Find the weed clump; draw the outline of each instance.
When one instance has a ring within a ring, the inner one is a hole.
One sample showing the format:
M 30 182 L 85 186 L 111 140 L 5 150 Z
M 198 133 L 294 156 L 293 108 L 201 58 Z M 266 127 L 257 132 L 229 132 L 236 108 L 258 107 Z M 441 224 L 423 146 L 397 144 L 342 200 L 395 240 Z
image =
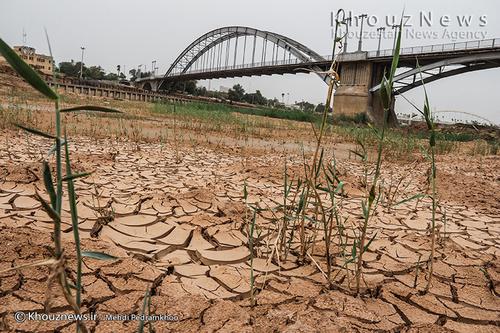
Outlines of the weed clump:
M 49 287 L 56 282 L 61 286 L 65 299 L 76 315 L 81 315 L 82 271 L 82 257 L 89 257 L 104 260 L 117 259 L 104 253 L 81 251 L 78 223 L 78 219 L 74 181 L 79 178 L 86 177 L 88 173 L 72 174 L 69 150 L 69 143 L 66 135 L 62 139 L 62 130 L 61 113 L 83 111 L 92 111 L 118 113 L 119 111 L 112 109 L 96 106 L 82 106 L 66 109 L 60 109 L 59 104 L 60 98 L 56 91 L 52 90 L 42 78 L 11 49 L 4 41 L 0 38 L 0 52 L 13 68 L 27 83 L 54 102 L 55 122 L 55 135 L 25 125 L 17 124 L 15 125 L 31 134 L 55 141 L 43 163 L 43 181 L 49 198 L 48 202 L 36 191 L 36 197 L 41 203 L 43 208 L 52 219 L 54 226 L 54 251 L 55 257 L 43 261 L 22 266 L 25 267 L 46 265 L 51 267 L 52 273 L 49 279 Z M 61 239 L 61 216 L 63 196 L 63 182 L 67 184 L 69 203 L 75 247 L 77 261 L 76 274 L 76 285 L 70 284 L 66 271 L 67 262 Z M 52 173 L 48 160 L 55 153 L 56 173 L 56 180 L 54 185 Z M 77 331 L 87 332 L 87 328 L 83 322 L 77 321 Z M 15 267 L 10 270 L 20 269 L 23 267 Z M 50 311 L 49 301 L 46 311 Z M 65 175 L 63 175 L 63 165 L 65 166 Z M 65 157 L 65 163 L 63 164 L 63 153 Z M 74 289 L 76 294 L 72 295 Z

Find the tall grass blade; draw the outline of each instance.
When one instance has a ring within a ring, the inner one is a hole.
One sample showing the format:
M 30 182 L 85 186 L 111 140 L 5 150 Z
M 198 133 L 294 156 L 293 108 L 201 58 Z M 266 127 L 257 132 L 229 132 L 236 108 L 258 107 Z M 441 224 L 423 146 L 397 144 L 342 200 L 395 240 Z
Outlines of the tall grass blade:
M 36 192 L 35 195 L 37 199 L 42 205 L 42 207 L 53 221 L 54 223 L 54 237 L 55 251 L 57 259 L 59 259 L 61 254 L 61 240 L 60 236 L 61 224 L 61 219 L 59 213 L 48 203 L 40 196 L 38 192 Z
M 74 180 L 79 178 L 83 178 L 88 176 L 92 174 L 91 172 L 82 172 L 84 173 L 72 174 L 68 175 L 62 178 L 63 181 Z
M 31 86 L 40 92 L 47 97 L 53 100 L 57 100 L 58 96 L 38 74 L 34 69 L 33 69 L 25 62 L 0 38 L 0 53 L 20 76 L 26 80 Z
M 377 197 L 377 185 L 381 173 L 382 155 L 384 143 L 387 124 L 393 98 L 393 92 L 394 76 L 399 64 L 399 60 L 400 52 L 403 21 L 404 14 L 400 22 L 398 34 L 396 38 L 396 44 L 393 56 L 389 78 L 387 78 L 385 71 L 381 84 L 380 95 L 384 110 L 382 126 L 380 132 L 377 153 L 377 160 L 375 170 L 371 187 L 368 195 L 368 199 L 366 204 L 362 201 L 364 220 L 359 241 L 359 253 L 357 261 L 356 274 L 356 295 L 359 295 L 361 278 L 363 266 L 363 255 L 365 246 L 368 223 L 369 223 L 371 211 L 376 209 L 378 203 L 381 195 L 380 189 Z
M 45 201 L 37 192 L 35 195 L 37 199 L 42 205 L 42 207 L 46 212 L 54 221 L 56 223 L 60 223 L 61 219 L 60 220 L 60 215 L 52 208 L 50 204 Z
M 399 29 L 397 37 L 396 44 L 394 52 L 391 66 L 391 70 L 389 80 L 392 84 L 394 80 L 394 78 L 399 62 L 401 46 L 401 42 L 402 32 L 404 13 L 403 12 L 401 19 L 398 30 Z
M 335 194 L 341 193 L 344 186 L 344 183 L 341 181 L 340 181 L 334 191 L 334 195 Z
M 352 153 L 357 156 L 361 158 L 362 159 L 366 158 L 365 157 L 365 155 L 357 151 L 353 150 L 349 150 L 350 153 Z
M 243 192 L 245 203 L 248 197 L 247 183 L 245 179 L 244 184 Z
M 436 143 L 436 133 L 434 120 L 431 114 L 431 110 L 427 92 L 423 78 L 422 72 L 420 69 L 420 77 L 424 90 L 424 95 L 425 97 L 423 114 L 428 127 L 429 137 L 429 147 L 431 155 L 431 169 L 430 180 L 432 188 L 432 205 L 431 228 L 431 253 L 429 261 L 429 270 L 427 282 L 424 292 L 427 293 L 431 286 L 433 274 L 433 266 L 435 253 L 436 233 L 436 215 L 437 203 L 436 172 L 435 147 Z
M 49 259 L 45 259 L 41 261 L 30 263 L 20 265 L 13 267 L 8 268 L 0 271 L 0 275 L 2 275 L 5 273 L 16 270 L 19 270 L 23 268 L 31 267 L 48 266 L 56 264 L 57 262 L 55 259 L 51 258 Z
M 20 128 L 32 134 L 44 137 L 50 139 L 56 139 L 56 137 L 52 135 L 46 133 L 36 129 L 28 127 L 18 124 L 14 124 L 15 126 Z
M 61 113 L 65 113 L 81 111 L 93 111 L 109 113 L 122 113 L 122 111 L 110 108 L 98 106 L 87 105 L 85 106 L 78 106 L 70 108 L 65 108 L 60 110 Z
M 143 304 L 141 312 L 141 319 L 139 322 L 139 324 L 137 332 L 139 333 L 143 333 L 144 331 L 144 318 L 147 305 L 149 301 L 147 300 L 151 298 L 150 290 L 149 287 L 146 291 L 143 301 Z
M 54 144 L 48 152 L 46 156 L 48 157 L 46 158 L 48 158 L 53 155 L 56 151 L 57 147 L 57 144 Z M 61 146 L 64 146 L 66 143 L 66 141 L 64 140 L 61 141 Z
M 69 178 L 66 180 L 68 189 L 68 193 L 73 231 L 74 238 L 76 251 L 77 267 L 76 290 L 76 303 L 78 307 L 80 307 L 81 301 L 81 292 L 82 270 L 82 261 L 80 240 L 79 235 L 78 216 L 77 214 L 76 197 L 73 179 L 70 177 L 72 176 L 68 143 L 65 146 L 65 152 L 66 172 Z
M 367 251 L 369 248 L 369 247 L 376 237 L 377 235 L 377 234 L 376 232 L 373 236 L 365 246 L 363 250 L 363 252 Z
M 420 199 L 426 196 L 427 195 L 421 194 L 417 194 L 410 197 L 400 201 L 394 204 L 393 207 L 403 204 L 407 202 L 414 201 L 412 200 Z
M 53 58 L 53 55 L 50 40 L 46 27 L 44 27 L 44 31 L 46 39 L 47 44 L 49 51 L 50 56 Z M 55 79 L 55 66 L 53 66 L 53 71 L 54 77 Z
M 256 220 L 256 211 L 254 210 L 250 231 L 249 240 L 250 259 L 251 273 L 250 271 L 251 277 L 250 275 L 251 300 L 251 304 L 252 308 L 255 304 L 254 293 L 254 271 L 253 264 L 254 254 L 253 250 L 254 242 L 254 237 L 253 237 Z
M 105 253 L 92 251 L 83 251 L 82 253 L 82 257 L 92 258 L 93 259 L 109 261 L 118 260 L 119 258 Z
M 47 161 L 43 161 L 43 174 L 44 184 L 47 191 L 49 195 L 52 208 L 55 209 L 56 205 L 56 195 L 55 190 L 53 184 L 52 175 L 50 169 L 50 167 Z
M 362 200 L 361 203 L 362 207 L 362 211 L 364 219 L 367 219 L 368 217 L 368 209 L 364 200 Z

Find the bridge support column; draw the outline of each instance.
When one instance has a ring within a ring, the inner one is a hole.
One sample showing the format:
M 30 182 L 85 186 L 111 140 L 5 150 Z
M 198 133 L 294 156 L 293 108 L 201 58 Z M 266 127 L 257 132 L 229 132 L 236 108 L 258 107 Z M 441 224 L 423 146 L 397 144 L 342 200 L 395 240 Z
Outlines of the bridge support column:
M 340 85 L 335 92 L 333 109 L 336 115 L 342 114 L 353 117 L 362 113 L 366 114 L 371 121 L 377 124 L 382 124 L 383 120 L 383 107 L 378 93 L 371 94 L 369 89 L 381 81 L 383 74 L 383 67 L 367 61 L 357 61 L 355 62 L 341 63 L 340 70 Z M 397 122 L 394 111 L 394 104 L 393 102 L 388 120 L 390 125 L 395 125 Z
M 340 68 L 340 84 L 335 92 L 333 110 L 336 115 L 356 116 L 357 114 L 364 113 L 368 114 L 370 112 L 371 98 L 369 91 L 369 86 L 371 82 L 372 70 L 372 64 L 365 61 L 360 61 L 358 62 L 341 63 Z

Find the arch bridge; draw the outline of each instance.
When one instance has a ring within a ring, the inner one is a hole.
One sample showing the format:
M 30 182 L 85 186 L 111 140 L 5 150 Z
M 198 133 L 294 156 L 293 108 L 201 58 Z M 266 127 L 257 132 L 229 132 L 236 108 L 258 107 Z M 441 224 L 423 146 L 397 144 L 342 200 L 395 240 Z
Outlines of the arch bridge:
M 153 91 L 167 90 L 179 81 L 199 80 L 282 74 L 291 74 L 316 72 L 321 80 L 328 82 L 329 78 L 323 73 L 329 69 L 332 60 L 331 55 L 323 56 L 303 44 L 288 37 L 273 32 L 238 26 L 231 26 L 213 30 L 199 37 L 181 52 L 164 75 L 138 79 L 137 84 L 140 88 Z M 500 67 L 500 38 L 486 40 L 413 47 L 401 49 L 400 68 L 396 77 L 395 94 L 401 94 L 426 83 L 468 72 Z M 374 121 L 380 120 L 383 113 L 377 92 L 384 72 L 389 67 L 392 60 L 393 49 L 349 52 L 345 48 L 337 59 L 339 63 L 340 85 L 335 93 L 334 105 L 336 112 L 347 114 L 367 113 Z M 393 111 L 390 118 L 394 123 L 396 119 Z

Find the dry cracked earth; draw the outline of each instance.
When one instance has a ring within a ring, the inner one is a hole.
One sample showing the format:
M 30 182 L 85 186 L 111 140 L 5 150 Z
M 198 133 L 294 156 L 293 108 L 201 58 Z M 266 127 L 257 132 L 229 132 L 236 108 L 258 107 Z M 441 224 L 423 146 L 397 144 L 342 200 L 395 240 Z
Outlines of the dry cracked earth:
M 369 235 L 377 234 L 365 256 L 362 298 L 345 291 L 353 287 L 351 266 L 343 270 L 341 261 L 336 262 L 333 277 L 338 288 L 328 288 L 324 275 L 324 248 L 321 231 L 309 225 L 309 232 L 317 236 L 309 263 L 300 264 L 294 254 L 300 242 L 294 237 L 288 259 L 277 261 L 273 253 L 277 222 L 284 214 L 275 208 L 282 200 L 284 157 L 277 154 L 246 156 L 227 150 L 204 147 L 183 147 L 179 157 L 169 145 L 132 143 L 126 141 L 100 140 L 78 137 L 71 142 L 71 158 L 76 171 L 93 171 L 91 176 L 76 181 L 80 235 L 84 250 L 102 251 L 118 257 L 114 262 L 84 258 L 82 309 L 84 313 L 113 314 L 140 313 L 146 289 L 151 288 L 151 314 L 169 314 L 177 318 L 173 321 L 154 321 L 151 326 L 157 332 L 454 332 L 500 332 L 500 237 L 500 161 L 499 157 L 470 158 L 440 157 L 438 167 L 442 175 L 440 185 L 439 237 L 434 271 L 435 279 L 428 294 L 419 293 L 426 285 L 430 238 L 429 234 L 430 204 L 427 200 L 406 203 L 390 210 L 381 206 L 369 227 Z M 35 191 L 46 197 L 41 178 L 41 160 L 50 146 L 49 142 L 24 133 L 8 131 L 0 139 L 0 271 L 52 257 L 51 240 L 52 221 L 35 198 Z M 71 312 L 57 285 L 47 286 L 50 270 L 46 267 L 29 267 L 0 274 L 0 331 L 33 332 L 69 332 L 75 329 L 75 322 L 15 322 L 14 311 L 34 311 L 43 313 L 49 304 L 52 312 Z M 360 219 L 362 165 L 358 161 L 346 159 L 338 162 L 346 181 L 346 192 L 342 200 L 342 212 L 353 225 Z M 385 177 L 406 184 L 400 196 L 425 190 L 425 164 L 424 160 L 410 165 L 393 163 L 386 166 Z M 242 193 L 245 181 L 248 189 L 247 204 L 261 208 L 256 218 L 258 234 L 254 266 L 257 288 L 256 307 L 250 308 L 250 256 L 248 236 L 248 213 Z M 135 332 L 138 321 L 86 321 L 86 325 L 92 332 Z M 65 202 L 63 217 L 64 242 L 69 267 L 75 267 L 69 207 Z M 300 170 L 301 156 L 287 155 L 289 170 Z M 74 280 L 76 272 L 68 271 L 69 277 Z

